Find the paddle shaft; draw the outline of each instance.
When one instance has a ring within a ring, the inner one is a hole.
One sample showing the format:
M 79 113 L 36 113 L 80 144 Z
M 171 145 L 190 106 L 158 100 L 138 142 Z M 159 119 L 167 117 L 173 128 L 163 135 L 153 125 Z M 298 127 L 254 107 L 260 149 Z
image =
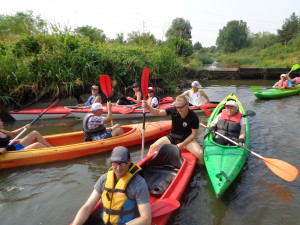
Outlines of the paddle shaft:
M 35 123 L 38 119 L 42 117 L 42 115 L 46 112 L 51 108 L 58 102 L 59 98 L 55 101 L 55 102 L 50 105 L 50 106 L 37 116 L 38 117 L 34 119 L 30 124 L 31 125 Z M 21 135 L 27 131 L 27 128 L 25 128 L 11 141 L 10 142 L 8 145 L 9 146 L 13 144 Z
M 144 68 L 142 75 L 142 86 L 143 100 L 146 100 L 147 95 L 148 95 L 149 77 L 150 73 L 150 69 L 148 68 Z M 143 121 L 142 138 L 142 144 L 141 159 L 145 158 L 144 157 L 144 153 L 145 139 L 145 121 L 146 115 L 145 108 L 143 108 Z

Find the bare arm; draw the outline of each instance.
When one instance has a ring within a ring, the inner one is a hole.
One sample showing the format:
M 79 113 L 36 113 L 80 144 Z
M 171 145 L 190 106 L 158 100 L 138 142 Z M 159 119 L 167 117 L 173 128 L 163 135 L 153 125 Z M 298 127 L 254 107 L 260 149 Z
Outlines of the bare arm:
M 132 98 L 130 100 L 137 104 L 140 104 L 142 99 L 141 98 L 141 92 L 140 91 L 136 94 L 137 98 L 136 100 Z
M 143 100 L 142 103 L 142 108 L 143 106 L 146 110 L 150 110 L 149 111 L 152 115 L 159 116 L 167 116 L 167 114 L 165 110 L 161 110 L 154 108 L 150 107 L 146 100 Z
M 84 224 L 84 223 L 88 218 L 93 208 L 99 200 L 101 196 L 100 195 L 95 189 L 91 194 L 87 201 L 86 202 L 79 210 L 77 213 L 75 218 L 72 224 L 73 225 L 79 225 Z
M 180 148 L 180 149 L 184 147 L 189 143 L 194 140 L 195 140 L 196 136 L 197 138 L 198 133 L 198 129 L 192 129 L 192 133 L 182 142 L 176 145 Z
M 29 129 L 31 128 L 30 124 L 28 124 L 24 126 L 13 131 L 9 131 L 1 129 L 0 128 L 0 132 L 4 133 L 6 135 L 11 137 L 15 137 L 16 136 L 26 128 Z
M 128 224 L 133 225 L 150 225 L 151 223 L 151 210 L 150 203 L 146 203 L 144 204 L 139 204 L 138 207 L 139 212 L 140 216 L 126 223 L 126 225 Z
M 190 90 L 186 91 L 179 96 L 188 96 L 189 92 L 189 91 Z
M 201 95 L 205 98 L 208 103 L 209 101 L 209 99 L 207 95 L 206 95 L 204 91 L 200 91 Z
M 103 123 L 107 123 L 111 122 L 112 116 L 111 103 L 110 100 L 107 104 L 107 115 L 104 119 Z
M 102 100 L 100 96 L 96 96 L 96 98 L 95 98 L 93 103 L 102 103 Z

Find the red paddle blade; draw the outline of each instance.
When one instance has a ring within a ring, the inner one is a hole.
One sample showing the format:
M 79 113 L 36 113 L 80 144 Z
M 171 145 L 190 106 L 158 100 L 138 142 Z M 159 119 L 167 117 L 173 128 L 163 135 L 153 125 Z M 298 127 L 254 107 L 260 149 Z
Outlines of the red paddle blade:
M 166 214 L 170 213 L 180 207 L 180 203 L 178 200 L 169 198 L 165 198 L 163 199 L 159 199 L 156 203 L 151 206 L 152 213 L 152 217 L 157 217 Z
M 262 158 L 271 171 L 275 173 L 278 176 L 285 180 L 290 182 L 296 179 L 298 175 L 298 169 L 292 165 L 284 161 L 272 158 Z
M 211 114 L 211 111 L 204 107 L 205 106 L 200 106 L 201 110 L 208 116 L 212 115 Z
M 99 78 L 100 86 L 102 91 L 105 95 L 108 99 L 109 97 L 112 93 L 112 89 L 111 80 L 109 75 L 100 75 Z
M 148 68 L 144 68 L 142 75 L 142 83 L 141 81 L 142 86 L 140 87 L 142 87 L 143 99 L 146 100 L 148 93 L 149 78 L 150 74 L 150 69 Z

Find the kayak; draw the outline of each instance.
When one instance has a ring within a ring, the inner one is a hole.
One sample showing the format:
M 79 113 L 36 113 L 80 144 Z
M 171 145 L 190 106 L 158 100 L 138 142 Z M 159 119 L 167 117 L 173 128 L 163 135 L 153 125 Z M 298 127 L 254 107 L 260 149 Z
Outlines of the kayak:
M 203 142 L 204 156 L 204 160 L 208 174 L 217 197 L 221 197 L 231 184 L 236 178 L 239 174 L 243 167 L 246 161 L 249 152 L 238 146 L 226 146 L 218 144 L 213 140 L 214 133 L 209 133 L 206 137 Z M 241 103 L 235 95 L 230 94 L 216 107 L 209 119 L 207 124 L 209 125 L 219 113 L 221 113 L 225 103 L 229 100 L 235 100 L 239 106 L 239 111 L 243 114 L 245 114 L 245 111 Z M 250 141 L 250 132 L 248 118 L 244 117 L 246 125 L 245 147 L 249 149 Z
M 50 119 L 67 118 L 74 117 L 74 114 L 70 112 L 72 111 L 70 110 L 79 110 L 79 112 L 83 111 L 86 112 L 84 113 L 89 112 L 89 108 L 85 109 L 83 107 L 71 106 L 57 106 L 59 107 L 55 107 L 51 108 L 44 113 L 42 119 Z M 25 110 L 13 110 L 9 111 L 9 114 L 16 120 L 32 120 L 36 118 L 40 114 L 45 110 L 43 109 L 29 109 Z M 128 113 L 128 108 L 131 107 L 138 107 L 142 105 L 140 104 L 136 104 L 138 105 L 122 106 L 113 105 L 112 110 L 116 113 L 120 112 L 127 113 Z M 162 104 L 169 103 L 174 101 L 174 97 L 165 97 L 159 102 L 160 106 Z M 106 107 L 106 103 L 104 103 L 103 106 Z
M 273 88 L 265 91 L 261 91 L 257 92 L 254 93 L 257 98 L 264 99 L 270 99 L 286 97 L 296 95 L 300 93 L 300 85 L 297 86 L 297 87 L 289 89 L 281 89 Z
M 181 206 L 179 201 L 188 184 L 196 165 L 197 158 L 185 149 L 174 151 L 176 149 L 170 149 L 173 151 L 163 151 L 159 150 L 157 154 L 153 153 L 136 164 L 143 168 L 140 173 L 145 179 L 149 190 L 150 202 L 152 214 L 152 225 L 162 225 L 166 224 L 175 210 Z M 99 224 L 101 212 L 101 199 L 96 205 L 85 224 L 86 225 L 90 225 Z
M 142 143 L 142 136 L 143 124 L 136 124 L 124 125 L 122 126 L 125 131 L 122 135 L 102 140 L 86 142 L 83 142 L 84 138 L 84 135 L 82 131 L 50 135 L 44 136 L 44 137 L 53 147 L 15 151 L 9 151 L 0 155 L 0 169 L 28 165 L 37 164 L 55 161 L 71 159 L 112 150 L 115 146 L 130 146 Z M 150 122 L 145 124 L 145 142 L 157 139 L 168 134 L 171 129 L 171 121 L 160 121 L 156 122 Z
M 136 107 L 130 106 L 121 106 L 113 105 L 112 108 L 112 118 L 115 119 L 122 119 L 139 118 L 143 117 L 143 108 L 140 106 Z M 82 120 L 86 114 L 86 113 L 90 112 L 89 109 L 75 109 L 70 111 L 75 118 Z M 208 103 L 204 103 L 203 106 L 204 107 L 208 109 L 212 109 L 216 107 L 217 106 L 219 102 L 210 102 Z M 158 109 L 165 109 L 170 107 L 174 107 L 175 106 L 169 103 L 167 103 L 159 105 Z M 202 111 L 201 107 L 193 106 L 189 106 L 190 110 L 192 110 L 200 112 Z M 155 115 L 152 115 L 147 109 L 145 112 L 148 118 L 149 117 L 153 117 Z M 103 116 L 106 116 L 107 111 L 105 108 L 103 111 Z

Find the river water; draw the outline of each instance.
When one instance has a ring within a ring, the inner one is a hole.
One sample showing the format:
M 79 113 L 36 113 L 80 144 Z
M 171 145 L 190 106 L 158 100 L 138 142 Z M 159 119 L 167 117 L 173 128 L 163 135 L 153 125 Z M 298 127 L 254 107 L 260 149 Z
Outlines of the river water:
M 227 191 L 221 199 L 216 198 L 206 170 L 197 165 L 188 187 L 181 200 L 181 208 L 175 212 L 169 224 L 226 225 L 238 224 L 249 225 L 269 224 L 294 225 L 299 224 L 300 218 L 300 179 L 298 178 L 293 182 L 284 181 L 271 172 L 261 159 L 249 154 L 248 160 L 238 178 Z M 110 154 L 109 152 L 71 160 L 24 167 L 0 170 L 0 225 L 59 225 L 69 224 L 78 210 L 92 192 L 94 184 L 100 175 L 107 171 L 109 165 L 108 159 Z M 230 93 L 234 93 L 241 101 L 245 108 L 256 112 L 256 116 L 250 118 L 251 134 L 251 150 L 266 157 L 280 159 L 300 168 L 300 145 L 299 126 L 300 106 L 299 95 L 276 100 L 258 100 L 250 90 L 250 86 L 270 87 L 276 81 L 238 81 L 220 80 L 203 83 L 206 93 L 212 101 L 220 101 Z M 43 134 L 62 133 L 81 129 L 81 121 L 66 118 L 58 120 L 39 120 L 34 127 Z M 140 158 L 140 146 L 130 147 L 134 162 L 138 162 Z M 6 129 L 11 130 L 28 123 L 28 121 L 16 122 L 5 123 Z M 142 119 L 117 121 L 121 124 L 141 122 Z M 202 123 L 207 122 L 208 117 L 203 114 L 198 114 Z M 201 131 L 198 140 L 202 144 L 203 135 Z M 164 119 L 151 117 L 146 120 Z M 149 149 L 150 141 L 145 147 Z

